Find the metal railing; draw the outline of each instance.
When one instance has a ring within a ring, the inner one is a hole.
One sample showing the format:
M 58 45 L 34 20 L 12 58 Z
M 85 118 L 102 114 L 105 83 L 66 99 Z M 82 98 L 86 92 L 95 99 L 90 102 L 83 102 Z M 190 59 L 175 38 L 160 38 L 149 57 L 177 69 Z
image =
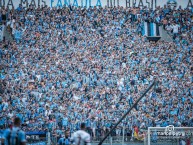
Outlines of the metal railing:
M 142 138 L 134 136 L 134 130 L 125 126 L 117 128 L 107 137 L 107 139 L 102 143 L 107 144 L 112 144 L 110 145 L 117 144 L 122 144 L 122 145 L 126 143 L 133 144 L 137 144 L 145 142 L 145 140 L 147 136 L 147 130 L 143 129 L 139 129 L 141 130 L 139 131 L 144 133 L 144 137 Z M 95 145 L 99 143 L 104 137 L 107 132 L 108 134 L 108 130 L 101 134 L 101 133 L 103 129 L 99 129 L 95 131 L 97 132 L 98 131 L 97 135 L 94 137 L 91 133 L 91 143 Z M 46 141 L 47 145 L 56 145 L 58 141 L 61 138 L 58 135 L 47 132 Z

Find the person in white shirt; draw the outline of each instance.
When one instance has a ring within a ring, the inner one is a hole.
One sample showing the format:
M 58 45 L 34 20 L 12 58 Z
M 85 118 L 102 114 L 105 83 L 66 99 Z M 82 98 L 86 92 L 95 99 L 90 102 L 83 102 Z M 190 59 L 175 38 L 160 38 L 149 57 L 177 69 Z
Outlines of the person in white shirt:
M 179 32 L 179 30 L 180 26 L 178 24 L 174 24 L 172 27 L 173 31 L 174 34 L 178 34 Z
M 71 139 L 75 144 L 76 145 L 91 145 L 90 140 L 90 134 L 89 134 L 85 131 L 86 127 L 85 123 L 81 123 L 81 129 L 77 131 L 74 133 L 73 134 Z
M 8 112 L 8 117 L 12 118 L 14 114 L 13 113 L 11 109 L 9 113 Z
M 52 112 L 52 110 L 48 110 L 48 108 L 46 108 L 45 115 L 47 117 L 48 119 L 48 117 Z
M 180 26 L 179 25 L 175 23 L 172 27 L 173 33 L 173 38 L 174 40 L 177 36 L 178 35 Z

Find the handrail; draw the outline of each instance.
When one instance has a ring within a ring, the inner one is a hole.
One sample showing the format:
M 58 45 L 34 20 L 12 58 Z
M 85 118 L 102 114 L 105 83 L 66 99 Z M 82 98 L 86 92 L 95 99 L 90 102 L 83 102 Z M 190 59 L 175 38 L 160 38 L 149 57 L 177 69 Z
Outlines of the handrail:
M 102 145 L 102 144 L 105 140 L 112 132 L 118 125 L 130 112 L 135 106 L 136 108 L 136 106 L 140 100 L 144 97 L 149 90 L 154 86 L 155 82 L 154 80 L 153 82 L 145 91 L 137 100 L 130 108 L 122 117 L 115 125 L 114 127 L 113 125 L 113 127 L 106 135 L 99 143 L 98 145 Z

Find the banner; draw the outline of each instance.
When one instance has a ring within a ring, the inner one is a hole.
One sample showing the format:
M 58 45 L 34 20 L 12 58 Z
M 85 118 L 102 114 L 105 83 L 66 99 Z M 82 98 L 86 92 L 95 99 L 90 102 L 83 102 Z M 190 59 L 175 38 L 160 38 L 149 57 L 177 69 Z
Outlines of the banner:
M 193 6 L 193 0 L 0 0 L 0 7 L 7 7 L 11 9 L 14 7 L 16 10 L 19 6 L 20 3 L 23 7 L 29 7 L 30 5 L 37 8 L 37 7 L 46 6 L 46 5 L 49 7 L 56 7 L 69 6 L 69 5 L 77 7 L 82 7 L 99 6 L 106 7 L 104 6 L 112 7 L 116 6 L 131 7 L 146 7 L 154 9 L 158 6 L 163 7 L 165 6 L 163 5 L 168 5 L 172 7 L 177 7 L 181 6 L 183 8 L 192 8 Z
M 27 145 L 46 145 L 46 142 L 38 142 L 36 143 L 27 143 Z
M 155 23 L 149 22 L 144 22 L 143 30 L 144 28 L 144 30 L 142 35 L 149 36 L 154 36 L 152 37 L 156 36 L 160 36 L 159 27 L 159 25 Z

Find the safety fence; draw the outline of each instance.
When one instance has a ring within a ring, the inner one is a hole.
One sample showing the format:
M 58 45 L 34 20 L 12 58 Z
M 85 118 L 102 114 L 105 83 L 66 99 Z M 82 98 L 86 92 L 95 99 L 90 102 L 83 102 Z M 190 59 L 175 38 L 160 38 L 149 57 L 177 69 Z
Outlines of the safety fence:
M 47 140 L 48 142 L 48 132 L 42 131 L 29 131 L 31 132 L 26 132 L 27 145 L 47 145 L 48 144 Z
M 144 139 L 146 139 L 145 136 L 147 132 L 147 130 L 140 130 L 140 132 L 144 132 L 141 134 L 135 133 L 134 129 L 133 131 L 129 130 L 124 127 L 123 127 L 116 130 L 115 128 L 115 130 L 112 134 L 107 137 L 107 139 L 102 143 L 107 144 L 124 144 L 130 142 L 134 143 L 133 144 L 137 143 L 141 143 L 145 142 Z M 91 135 L 91 142 L 94 144 L 98 144 L 104 137 L 107 132 L 104 135 L 102 132 L 102 135 L 100 130 L 95 137 L 92 136 L 92 132 Z M 49 145 L 53 144 L 57 144 L 58 140 L 59 140 L 59 136 L 55 136 L 51 134 L 48 135 L 48 139 L 49 141 L 47 142 L 51 143 Z
M 58 135 L 57 137 L 52 134 L 48 132 L 47 132 L 45 136 L 31 134 L 26 136 L 27 140 L 28 143 L 26 144 L 31 145 L 56 145 L 59 139 Z M 130 142 L 133 142 L 133 144 L 138 143 L 143 143 L 143 139 L 141 139 L 141 140 L 137 138 L 137 137 L 130 134 L 129 133 L 129 137 L 128 134 L 120 134 L 122 135 L 112 136 L 110 135 L 104 142 L 104 144 L 122 144 Z M 91 140 L 93 144 L 97 144 L 101 141 L 104 136 L 97 136 L 94 138 L 95 137 L 91 137 Z M 124 130 L 120 131 L 123 132 L 124 132 Z

